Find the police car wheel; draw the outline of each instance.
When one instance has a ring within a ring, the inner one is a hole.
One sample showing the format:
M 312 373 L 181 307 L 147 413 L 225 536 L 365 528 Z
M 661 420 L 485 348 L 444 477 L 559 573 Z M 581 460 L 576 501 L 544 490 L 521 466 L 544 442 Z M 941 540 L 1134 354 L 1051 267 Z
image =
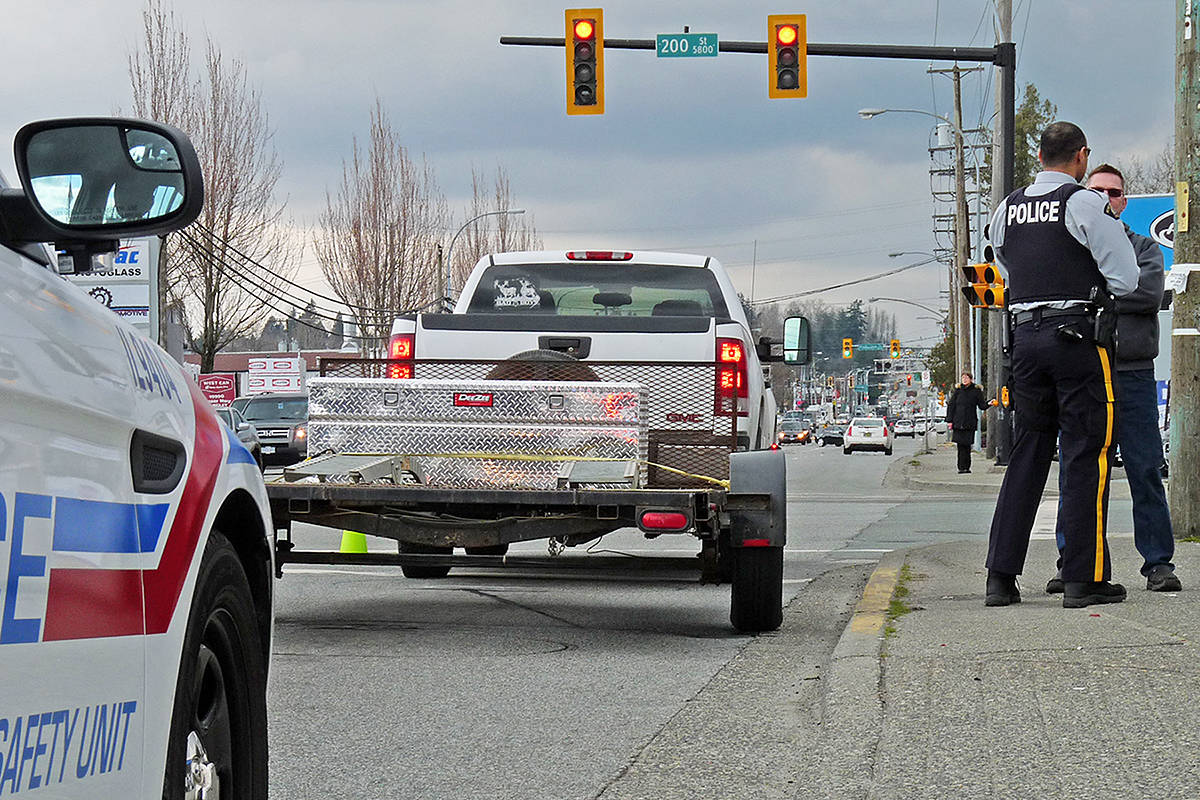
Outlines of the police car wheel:
M 267 667 L 250 588 L 236 551 L 224 536 L 215 530 L 210 536 L 201 563 L 189 616 L 174 702 L 163 798 L 249 800 L 267 797 L 266 684 Z
M 412 579 L 435 579 L 447 577 L 450 570 L 450 566 L 418 565 L 402 565 L 401 570 L 404 577 Z M 402 542 L 398 542 L 398 552 L 402 554 L 439 554 L 450 555 L 453 551 L 453 547 L 441 547 Z

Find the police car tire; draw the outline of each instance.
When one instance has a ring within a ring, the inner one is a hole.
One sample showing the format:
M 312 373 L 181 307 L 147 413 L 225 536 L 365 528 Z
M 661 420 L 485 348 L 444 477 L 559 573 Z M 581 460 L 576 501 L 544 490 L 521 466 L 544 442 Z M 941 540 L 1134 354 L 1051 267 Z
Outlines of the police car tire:
M 404 577 L 412 579 L 439 579 L 447 576 L 451 568 L 447 566 L 415 565 L 402 565 L 401 570 Z M 402 542 L 397 543 L 399 553 L 422 554 L 439 554 L 450 555 L 453 551 L 453 547 L 441 547 Z
M 776 630 L 782 623 L 783 547 L 739 547 L 734 549 L 731 588 L 730 620 L 735 630 L 745 633 L 753 633 Z
M 189 614 L 174 701 L 164 783 L 163 798 L 184 798 L 189 733 L 197 732 L 220 778 L 220 797 L 238 800 L 258 800 L 268 795 L 267 719 L 266 700 L 267 664 L 249 583 L 235 549 L 224 535 L 213 530 L 204 551 Z M 227 715 L 228 731 L 220 722 Z

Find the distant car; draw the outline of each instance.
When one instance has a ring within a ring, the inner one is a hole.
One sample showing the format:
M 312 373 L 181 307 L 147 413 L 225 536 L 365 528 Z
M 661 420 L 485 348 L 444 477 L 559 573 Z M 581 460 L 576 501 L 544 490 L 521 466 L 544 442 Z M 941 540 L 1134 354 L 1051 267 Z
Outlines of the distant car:
M 268 465 L 288 465 L 304 460 L 307 456 L 308 396 L 303 393 L 267 393 L 250 397 L 243 405 L 242 415 L 256 428 L 261 445 L 263 464 Z M 240 403 L 235 399 L 235 407 Z
M 913 418 L 914 431 L 918 434 L 925 434 L 929 429 L 929 419 L 926 417 L 922 417 L 918 416 Z
M 261 443 L 256 428 L 247 421 L 237 409 L 231 407 L 215 409 L 217 417 L 233 432 L 254 458 L 261 472 L 264 468 Z
M 803 421 L 785 421 L 780 427 L 778 435 L 778 442 L 781 444 L 793 443 L 806 444 L 810 443 L 812 439 L 812 429 L 810 425 Z
M 843 443 L 843 454 L 848 455 L 857 450 L 861 451 L 876 450 L 881 451 L 890 456 L 893 452 L 892 437 L 884 419 L 877 417 L 854 417 L 846 430 Z
M 948 430 L 948 424 L 945 419 L 937 419 L 932 424 L 934 431 L 939 434 L 945 434 Z
M 819 446 L 823 447 L 827 445 L 844 445 L 844 427 L 835 424 L 835 425 L 826 426 L 819 431 L 817 435 L 817 441 Z
M 843 427 L 849 424 L 851 418 L 843 416 L 838 416 L 834 421 L 834 425 Z
M 903 418 L 896 420 L 892 430 L 895 437 L 906 436 L 910 438 L 915 438 L 915 426 L 912 419 Z

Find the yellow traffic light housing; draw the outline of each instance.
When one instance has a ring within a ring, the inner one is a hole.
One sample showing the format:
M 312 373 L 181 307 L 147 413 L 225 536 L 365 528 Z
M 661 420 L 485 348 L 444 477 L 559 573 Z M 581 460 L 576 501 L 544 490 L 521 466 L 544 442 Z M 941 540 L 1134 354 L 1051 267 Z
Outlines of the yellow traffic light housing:
M 1004 309 L 1006 300 L 1005 281 L 993 263 L 983 263 L 963 266 L 963 274 L 966 285 L 962 287 L 962 292 L 972 307 L 992 309 Z
M 769 98 L 803 98 L 807 96 L 807 59 L 806 16 L 802 14 L 774 14 L 767 17 L 767 50 L 769 63 L 768 76 Z
M 853 358 L 853 343 L 851 338 L 844 338 L 842 342 L 842 355 L 843 359 L 849 359 Z
M 569 9 L 565 11 L 566 87 L 567 115 L 599 115 L 604 113 L 603 18 L 603 9 Z
M 897 360 L 901 355 L 901 345 L 899 339 L 892 339 L 890 343 L 890 357 Z

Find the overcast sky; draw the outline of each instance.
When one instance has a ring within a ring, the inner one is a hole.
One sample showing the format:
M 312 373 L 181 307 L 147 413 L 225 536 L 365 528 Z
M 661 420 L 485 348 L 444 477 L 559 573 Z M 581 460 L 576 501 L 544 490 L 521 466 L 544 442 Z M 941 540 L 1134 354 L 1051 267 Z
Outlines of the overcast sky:
M 279 186 L 297 223 L 312 225 L 355 135 L 364 138 L 374 97 L 380 96 L 405 146 L 429 159 L 459 224 L 470 195 L 471 168 L 507 168 L 518 204 L 528 209 L 548 248 L 666 249 L 714 255 L 726 264 L 740 290 L 758 298 L 819 288 L 900 265 L 886 253 L 933 249 L 928 147 L 933 119 L 913 114 L 889 114 L 864 122 L 854 113 L 861 107 L 911 108 L 951 114 L 951 82 L 918 61 L 810 57 L 806 100 L 768 100 L 765 57 L 725 53 L 708 59 L 657 59 L 652 51 L 606 52 L 606 113 L 601 117 L 566 116 L 562 49 L 499 46 L 501 34 L 562 36 L 564 6 L 530 0 L 479 2 L 444 0 L 178 0 L 174 10 L 197 44 L 209 33 L 226 54 L 244 59 L 272 120 L 284 169 Z M 1097 160 L 1152 155 L 1163 148 L 1173 132 L 1174 6 L 1169 0 L 1014 0 L 1014 34 L 1018 48 L 1018 87 L 1030 81 L 1059 107 L 1059 116 L 1082 125 Z M 131 106 L 126 57 L 140 43 L 140 0 L 41 0 L 6 9 L 7 36 L 0 57 L 0 136 L 7 144 L 22 123 L 38 118 L 112 113 Z M 987 46 L 994 42 L 992 0 L 809 0 L 790 9 L 806 13 L 809 42 Z M 612 0 L 604 5 L 605 34 L 613 38 L 647 38 L 670 31 L 716 32 L 722 40 L 765 40 L 766 15 L 790 10 L 785 6 L 723 0 Z M 946 270 L 934 264 L 887 279 L 820 295 L 831 304 L 886 294 L 938 306 Z M 991 69 L 963 79 L 966 128 L 993 117 Z M 917 308 L 891 303 L 904 342 L 933 342 L 938 327 Z M 310 247 L 304 282 L 317 286 Z M 2 168 L 13 179 L 10 157 Z

